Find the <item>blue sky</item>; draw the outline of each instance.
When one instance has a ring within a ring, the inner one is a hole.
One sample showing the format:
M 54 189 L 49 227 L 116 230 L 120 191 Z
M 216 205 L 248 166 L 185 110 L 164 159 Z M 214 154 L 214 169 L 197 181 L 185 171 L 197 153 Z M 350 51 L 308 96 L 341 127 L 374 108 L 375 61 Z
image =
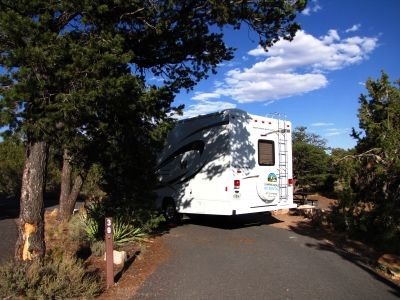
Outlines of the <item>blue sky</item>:
M 400 0 L 309 0 L 306 10 L 298 16 L 297 21 L 303 27 L 292 42 L 280 41 L 266 53 L 258 47 L 256 34 L 248 32 L 247 28 L 239 32 L 228 29 L 224 31 L 226 44 L 238 48 L 232 61 L 223 64 L 218 67 L 218 73 L 201 82 L 189 93 L 183 92 L 176 97 L 175 104 L 185 104 L 184 117 L 213 112 L 229 108 L 242 109 L 252 114 L 263 115 L 273 112 L 286 114 L 286 119 L 292 122 L 293 126 L 306 126 L 308 131 L 315 132 L 328 140 L 328 146 L 348 149 L 354 147 L 357 142 L 349 136 L 352 127 L 358 128 L 357 110 L 359 106 L 358 99 L 361 93 L 367 93 L 364 84 L 368 77 L 379 78 L 383 69 L 390 77 L 391 81 L 400 78 L 400 23 L 398 19 L 400 15 Z

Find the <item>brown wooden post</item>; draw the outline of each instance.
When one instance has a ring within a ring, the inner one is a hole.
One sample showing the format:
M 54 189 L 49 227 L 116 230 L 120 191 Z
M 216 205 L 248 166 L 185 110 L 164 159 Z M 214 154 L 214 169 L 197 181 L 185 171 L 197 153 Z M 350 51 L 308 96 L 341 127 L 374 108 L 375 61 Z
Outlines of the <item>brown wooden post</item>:
M 114 285 L 114 281 L 113 260 L 113 235 L 112 222 L 112 218 L 105 218 L 105 232 L 106 254 L 106 279 L 107 287 L 113 286 Z

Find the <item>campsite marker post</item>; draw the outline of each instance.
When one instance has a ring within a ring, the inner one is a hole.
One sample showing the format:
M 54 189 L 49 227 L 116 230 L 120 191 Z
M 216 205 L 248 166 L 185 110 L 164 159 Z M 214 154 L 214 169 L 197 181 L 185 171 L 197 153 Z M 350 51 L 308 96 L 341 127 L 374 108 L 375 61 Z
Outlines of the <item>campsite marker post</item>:
M 106 254 L 106 279 L 107 287 L 113 286 L 114 282 L 113 260 L 113 241 L 112 218 L 105 218 L 105 232 Z

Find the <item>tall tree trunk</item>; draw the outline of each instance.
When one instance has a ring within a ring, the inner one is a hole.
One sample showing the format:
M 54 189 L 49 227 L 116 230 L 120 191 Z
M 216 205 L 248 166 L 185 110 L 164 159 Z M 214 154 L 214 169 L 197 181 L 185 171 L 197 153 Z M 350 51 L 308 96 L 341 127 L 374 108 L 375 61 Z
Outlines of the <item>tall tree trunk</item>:
M 27 156 L 23 173 L 22 180 L 19 223 L 18 227 L 19 235 L 15 248 L 15 253 L 14 260 L 21 261 L 43 259 L 45 254 L 44 229 L 44 197 L 48 152 L 48 146 L 46 142 L 33 140 L 28 142 L 27 149 Z
M 71 180 L 72 170 L 71 157 L 68 149 L 63 149 L 63 165 L 61 177 L 61 187 L 59 203 L 59 208 L 58 221 L 69 220 L 71 213 L 72 215 L 71 208 L 71 204 L 69 200 L 70 193 L 71 189 Z M 73 206 L 72 209 L 73 212 Z
M 64 148 L 63 159 L 63 166 L 61 180 L 61 190 L 59 204 L 58 222 L 68 221 L 72 215 L 78 197 L 82 187 L 87 175 L 88 171 L 85 167 L 83 168 L 75 179 L 73 186 L 71 190 L 71 182 L 72 170 L 71 157 L 68 150 Z
M 69 197 L 69 201 L 75 205 L 76 202 L 82 187 L 84 182 L 86 179 L 88 173 L 88 169 L 87 168 L 83 168 L 75 179 L 74 185 L 73 186 Z M 73 207 L 71 213 L 72 214 L 73 212 Z

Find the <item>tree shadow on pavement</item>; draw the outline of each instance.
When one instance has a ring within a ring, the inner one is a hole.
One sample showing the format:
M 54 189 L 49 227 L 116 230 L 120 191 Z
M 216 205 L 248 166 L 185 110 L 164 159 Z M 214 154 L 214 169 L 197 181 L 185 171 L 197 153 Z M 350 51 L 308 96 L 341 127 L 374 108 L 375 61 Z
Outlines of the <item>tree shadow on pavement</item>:
M 327 251 L 332 252 L 340 256 L 344 259 L 350 262 L 369 274 L 375 279 L 387 285 L 391 289 L 389 292 L 396 296 L 400 298 L 400 286 L 386 278 L 378 273 L 372 268 L 366 264 L 350 253 L 338 248 L 333 245 L 328 244 L 324 243 L 315 243 L 317 244 L 310 243 L 306 243 L 305 246 L 318 250 L 323 251 Z
M 227 230 L 232 230 L 249 227 L 266 225 L 283 222 L 275 218 L 268 213 L 264 213 L 262 214 L 249 214 L 233 216 L 225 216 L 203 215 L 192 215 L 188 218 L 183 220 L 182 225 L 194 224 L 194 225 L 210 227 Z
M 310 237 L 323 242 L 314 244 L 308 242 L 305 246 L 323 251 L 329 251 L 337 254 L 356 265 L 370 274 L 378 280 L 388 285 L 393 290 L 392 293 L 398 297 L 400 297 L 400 286 L 394 282 L 375 271 L 374 269 L 379 258 L 383 253 L 370 246 L 364 244 L 358 241 L 349 239 L 347 233 L 337 231 L 327 226 L 320 224 L 314 224 L 311 220 L 306 220 L 298 222 L 294 225 L 288 225 L 289 229 L 294 232 L 301 235 Z

